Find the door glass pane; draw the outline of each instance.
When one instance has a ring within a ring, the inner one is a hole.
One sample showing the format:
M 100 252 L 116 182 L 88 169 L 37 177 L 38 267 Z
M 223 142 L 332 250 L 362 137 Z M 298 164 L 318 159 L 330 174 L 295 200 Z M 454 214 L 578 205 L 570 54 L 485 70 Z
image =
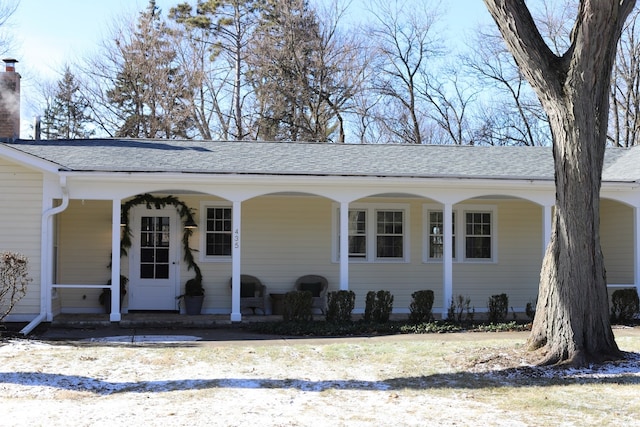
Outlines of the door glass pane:
M 141 218 L 140 257 L 140 277 L 146 279 L 165 279 L 169 278 L 169 256 L 170 234 L 170 217 L 154 217 L 149 216 Z
M 153 263 L 154 261 L 154 250 L 149 248 L 142 248 L 141 251 L 141 262 L 144 263 Z
M 169 250 L 167 249 L 157 249 L 156 252 L 156 263 L 168 263 L 169 259 Z
M 154 271 L 153 264 L 141 264 L 140 269 L 140 278 L 145 279 L 153 279 L 154 277 Z
M 156 267 L 155 278 L 160 279 L 165 279 L 169 277 L 169 268 L 168 264 L 157 264 Z

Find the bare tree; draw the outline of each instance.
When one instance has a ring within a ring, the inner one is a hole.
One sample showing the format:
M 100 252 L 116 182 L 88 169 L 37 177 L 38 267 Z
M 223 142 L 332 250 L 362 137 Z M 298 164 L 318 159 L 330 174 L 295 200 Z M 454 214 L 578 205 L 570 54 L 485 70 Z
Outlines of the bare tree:
M 442 56 L 440 36 L 435 27 L 442 15 L 437 3 L 431 2 L 407 3 L 402 0 L 376 0 L 371 2 L 370 11 L 373 17 L 373 22 L 367 31 L 372 44 L 372 58 L 377 58 L 373 66 L 376 72 L 371 83 L 372 90 L 384 98 L 384 109 L 378 109 L 376 118 L 389 135 L 390 140 L 420 144 L 424 143 L 428 114 L 428 101 L 421 97 L 420 84 L 424 88 L 424 83 L 429 77 L 429 70 L 433 68 L 433 60 Z M 394 116 L 388 115 L 392 111 L 396 112 Z
M 617 57 L 613 72 L 611 83 L 611 111 L 610 116 L 609 139 L 612 145 L 620 147 L 628 147 L 640 144 L 640 29 L 637 24 L 640 11 L 635 10 L 624 29 L 618 46 Z
M 428 115 L 442 130 L 445 136 L 441 141 L 445 140 L 456 145 L 474 144 L 474 138 L 469 116 L 472 105 L 478 91 L 474 89 L 460 77 L 457 69 L 453 66 L 448 66 L 440 74 L 446 76 L 445 78 L 424 78 L 423 84 L 418 86 L 418 91 L 431 105 Z
M 470 53 L 464 55 L 462 61 L 466 69 L 480 81 L 485 93 L 490 93 L 489 100 L 485 102 L 486 108 L 480 108 L 478 117 L 476 117 L 475 142 L 480 144 L 497 145 L 520 145 L 533 146 L 550 144 L 550 138 L 546 116 L 539 102 L 505 46 L 498 31 L 487 28 L 479 28 L 470 47 Z
M 232 138 L 238 140 L 243 140 L 251 133 L 244 128 L 245 115 L 243 111 L 243 89 L 247 87 L 244 76 L 246 71 L 245 66 L 246 51 L 256 26 L 261 5 L 259 0 L 209 0 L 198 3 L 195 14 L 188 2 L 181 4 L 171 9 L 171 17 L 179 23 L 183 24 L 193 38 L 195 29 L 206 30 L 196 34 L 196 39 L 208 44 L 210 57 L 219 64 L 224 63 L 219 73 L 213 74 L 217 76 L 223 75 L 224 79 L 218 81 L 223 84 L 219 86 L 210 85 L 212 74 L 207 76 L 204 70 L 199 79 L 201 88 L 206 87 L 211 101 L 208 105 L 214 108 L 220 124 L 225 134 L 229 135 L 230 129 L 226 122 L 233 121 L 233 127 Z M 229 118 L 225 117 L 225 108 L 220 97 L 222 88 L 227 85 L 230 80 L 232 88 L 230 104 L 232 112 Z M 202 118 L 207 112 L 199 108 L 194 112 Z M 197 58 L 195 62 L 199 65 L 203 65 Z
M 6 28 L 10 25 L 10 20 L 20 4 L 20 0 L 5 0 L 0 2 L 0 54 L 5 55 L 15 46 L 15 42 L 10 32 L 8 32 Z
M 326 3 L 324 8 L 316 10 L 318 18 L 320 43 L 315 62 L 316 75 L 311 89 L 321 103 L 326 103 L 337 123 L 337 142 L 344 143 L 346 138 L 345 124 L 346 116 L 354 111 L 356 93 L 361 92 L 364 81 L 364 71 L 366 67 L 366 56 L 361 53 L 364 49 L 365 41 L 354 31 L 344 31 L 340 25 L 348 5 L 343 5 L 337 0 L 333 0 Z
M 552 133 L 555 168 L 556 198 L 551 238 L 542 266 L 537 310 L 528 343 L 530 348 L 543 350 L 542 364 L 564 363 L 580 366 L 621 356 L 610 326 L 605 271 L 599 232 L 600 191 L 609 112 L 609 87 L 616 49 L 625 20 L 635 6 L 635 0 L 599 1 L 581 0 L 568 48 L 560 57 L 552 51 L 540 34 L 524 0 L 484 0 L 516 62 L 536 93 L 548 116 Z

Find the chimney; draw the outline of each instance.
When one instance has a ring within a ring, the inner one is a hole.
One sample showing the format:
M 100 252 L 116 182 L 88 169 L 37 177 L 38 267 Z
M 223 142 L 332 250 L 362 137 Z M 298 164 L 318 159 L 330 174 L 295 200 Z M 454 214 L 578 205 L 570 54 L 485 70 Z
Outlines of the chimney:
M 15 71 L 15 65 L 18 61 L 16 59 L 2 59 L 5 63 L 5 72 L 0 73 L 0 140 L 14 140 L 19 138 L 20 134 L 20 80 L 21 76 Z

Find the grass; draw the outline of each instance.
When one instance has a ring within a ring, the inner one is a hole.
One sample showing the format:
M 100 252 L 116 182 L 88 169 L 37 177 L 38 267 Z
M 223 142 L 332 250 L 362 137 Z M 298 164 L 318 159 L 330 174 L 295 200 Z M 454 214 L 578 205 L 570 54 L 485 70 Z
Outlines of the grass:
M 568 425 L 638 425 L 637 416 L 640 411 L 640 368 L 637 360 L 614 369 L 572 371 L 521 366 L 525 356 L 522 350 L 525 334 L 486 333 L 399 335 L 369 338 L 259 341 L 240 345 L 224 345 L 216 342 L 171 344 L 50 343 L 22 340 L 0 343 L 0 388 L 4 407 L 16 424 L 64 423 L 68 425 L 187 424 L 242 425 L 253 422 L 271 426 L 288 426 L 318 424 L 345 425 Z M 640 333 L 635 329 L 617 332 L 620 349 L 640 354 Z

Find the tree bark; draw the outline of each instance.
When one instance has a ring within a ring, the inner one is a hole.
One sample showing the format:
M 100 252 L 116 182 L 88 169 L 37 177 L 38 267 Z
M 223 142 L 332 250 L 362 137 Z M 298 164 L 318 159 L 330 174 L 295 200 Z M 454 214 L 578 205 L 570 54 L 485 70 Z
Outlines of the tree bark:
M 605 270 L 599 235 L 600 189 L 608 120 L 609 85 L 616 47 L 624 21 L 635 5 L 635 0 L 581 0 L 578 15 L 572 32 L 569 49 L 561 56 L 555 55 L 544 42 L 523 0 L 484 0 L 519 67 L 536 92 L 548 116 L 553 140 L 556 190 L 556 200 L 551 239 L 542 264 L 536 313 L 528 343 L 530 349 L 540 349 L 543 354 L 540 364 L 568 364 L 580 366 L 621 357 L 610 324 Z

